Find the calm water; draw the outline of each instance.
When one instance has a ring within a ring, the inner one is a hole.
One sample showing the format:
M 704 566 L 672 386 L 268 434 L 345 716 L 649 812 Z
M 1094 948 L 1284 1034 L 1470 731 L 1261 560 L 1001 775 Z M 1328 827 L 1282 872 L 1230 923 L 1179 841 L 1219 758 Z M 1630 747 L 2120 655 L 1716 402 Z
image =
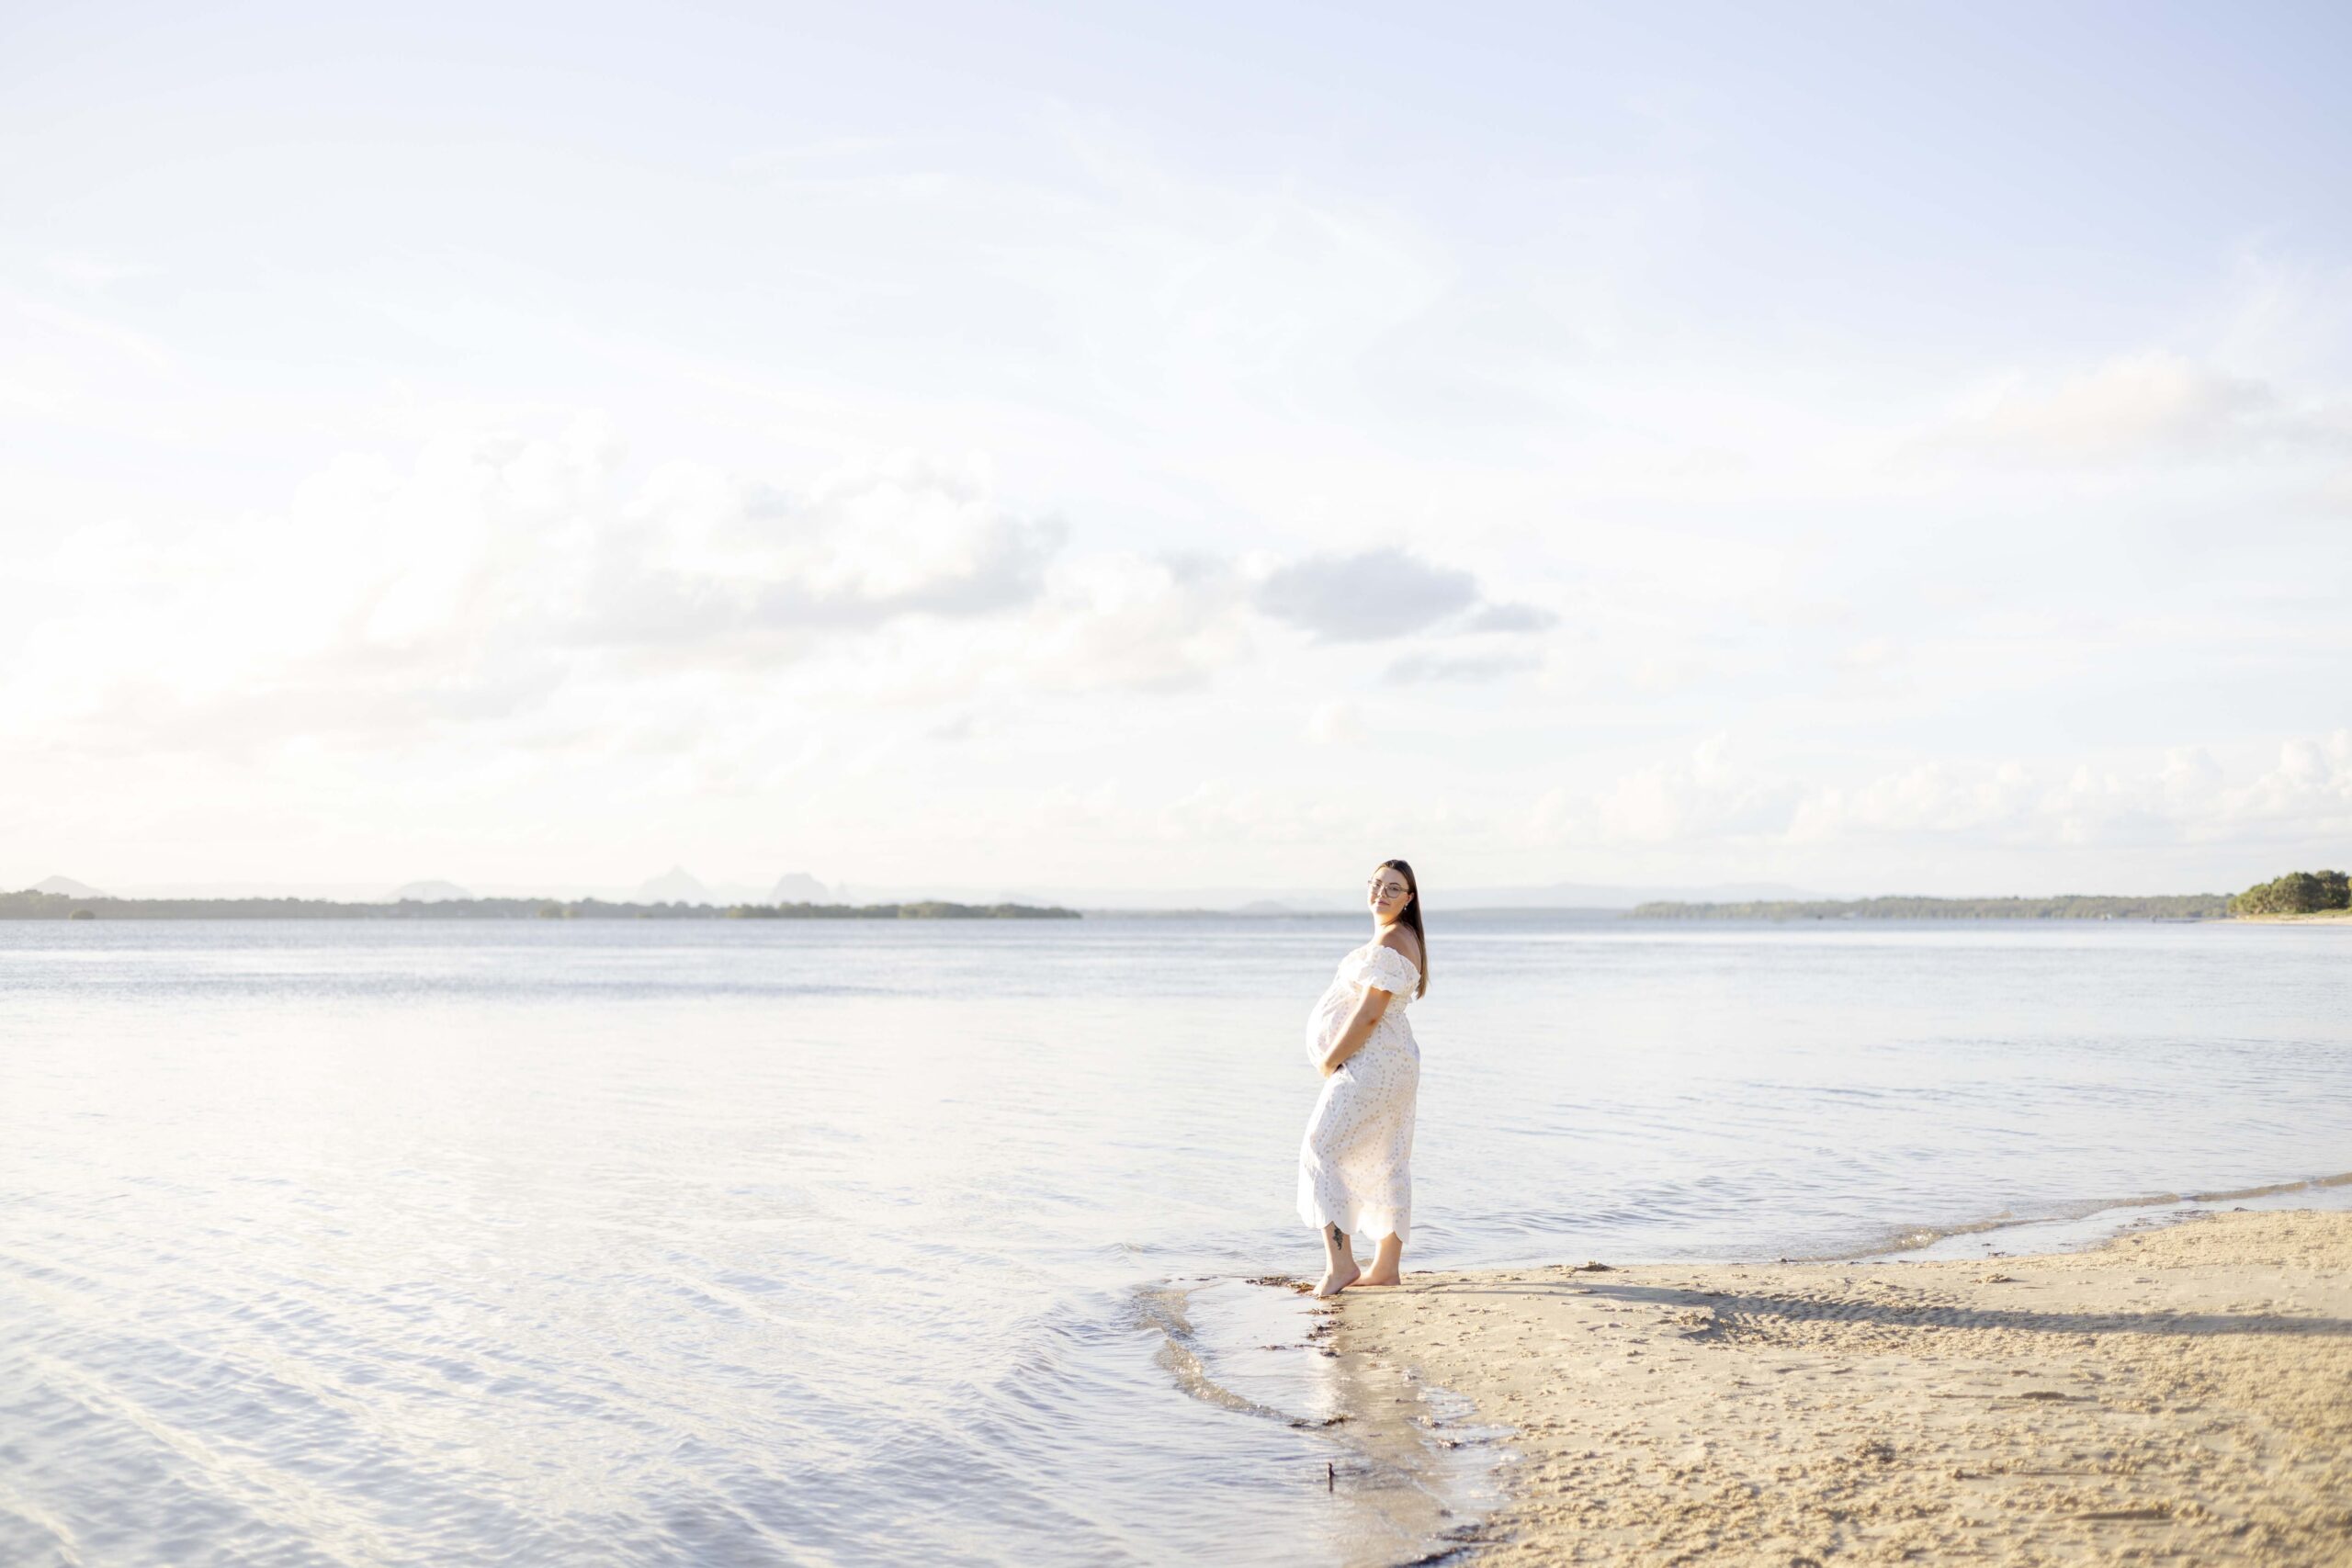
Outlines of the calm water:
M 1302 1304 L 1244 1276 L 1314 1267 L 1318 1249 L 1290 1216 L 1295 1145 L 1316 1089 L 1298 1031 L 1356 922 L 1093 919 L 1079 924 L 0 924 L 0 1563 L 615 1564 L 1396 1561 L 1476 1496 L 1476 1474 L 1434 1469 L 1408 1487 L 1377 1441 L 1310 1423 L 1360 1393 L 1303 1340 Z M 2140 1195 L 2224 1190 L 2352 1170 L 2352 930 L 2210 926 L 1665 927 L 1557 917 L 1464 917 L 1433 926 L 1431 993 L 1413 1015 L 1425 1054 L 1414 1265 L 1864 1251 L 1995 1217 L 2049 1218 Z M 1408 1391 L 1410 1415 L 1445 1420 L 1442 1394 Z

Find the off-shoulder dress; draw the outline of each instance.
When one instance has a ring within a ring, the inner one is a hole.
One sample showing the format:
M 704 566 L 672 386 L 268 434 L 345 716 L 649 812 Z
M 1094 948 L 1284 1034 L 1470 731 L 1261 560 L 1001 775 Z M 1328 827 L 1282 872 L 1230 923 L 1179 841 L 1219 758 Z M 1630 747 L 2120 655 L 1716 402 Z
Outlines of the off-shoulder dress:
M 1302 1221 L 1319 1231 L 1326 1224 L 1375 1241 L 1390 1234 L 1408 1240 L 1410 1217 L 1410 1169 L 1419 1059 L 1407 1011 L 1420 979 L 1416 965 L 1401 953 L 1374 941 L 1348 953 L 1309 1017 L 1306 1038 L 1310 1059 L 1318 1062 L 1349 1019 L 1366 987 L 1390 992 L 1390 999 L 1367 1044 L 1325 1080 L 1301 1143 L 1297 1207 Z

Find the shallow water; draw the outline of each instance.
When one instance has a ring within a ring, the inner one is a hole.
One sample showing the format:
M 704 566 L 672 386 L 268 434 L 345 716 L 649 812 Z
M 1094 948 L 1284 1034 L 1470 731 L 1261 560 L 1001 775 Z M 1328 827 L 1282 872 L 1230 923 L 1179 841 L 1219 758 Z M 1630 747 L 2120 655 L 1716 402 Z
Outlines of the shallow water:
M 1447 1411 L 1442 1393 L 1390 1391 L 1409 1420 L 1379 1433 L 1315 1424 L 1366 1393 L 1306 1343 L 1303 1303 L 1247 1276 L 1313 1267 L 1318 1249 L 1290 1215 L 1295 1144 L 1316 1088 L 1298 1038 L 1305 1010 L 1360 930 L 1341 920 L 1101 919 L 1057 923 L 0 923 L 0 1562 L 208 1563 L 1395 1562 L 1476 1506 L 1478 1467 L 1409 1442 Z M 1553 916 L 1463 916 L 1432 930 L 1412 1265 L 1853 1253 L 1915 1246 L 1986 1218 L 2070 1219 L 2118 1199 L 2222 1191 L 2352 1169 L 2352 931 L 2218 925 L 1661 926 Z

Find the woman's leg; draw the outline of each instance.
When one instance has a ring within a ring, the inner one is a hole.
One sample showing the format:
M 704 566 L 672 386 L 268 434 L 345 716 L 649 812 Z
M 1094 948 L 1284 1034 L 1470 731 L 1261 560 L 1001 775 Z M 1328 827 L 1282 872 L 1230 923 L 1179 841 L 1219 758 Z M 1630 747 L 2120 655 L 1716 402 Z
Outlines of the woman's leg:
M 1314 1293 L 1320 1297 L 1331 1297 L 1359 1279 L 1361 1271 L 1353 1258 L 1348 1236 L 1338 1230 L 1335 1224 L 1327 1224 L 1322 1231 L 1327 1253 L 1327 1269 Z
M 1402 1244 L 1401 1235 L 1393 1233 L 1380 1239 L 1374 1259 L 1369 1270 L 1362 1275 L 1361 1281 L 1364 1285 L 1389 1286 L 1399 1283 Z

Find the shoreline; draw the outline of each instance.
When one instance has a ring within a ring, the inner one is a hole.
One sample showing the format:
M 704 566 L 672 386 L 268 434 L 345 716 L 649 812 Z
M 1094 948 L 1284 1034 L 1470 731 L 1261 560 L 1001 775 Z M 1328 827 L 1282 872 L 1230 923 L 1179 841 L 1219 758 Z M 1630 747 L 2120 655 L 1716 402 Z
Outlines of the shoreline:
M 1962 1224 L 1909 1226 L 1886 1237 L 1888 1244 L 1849 1251 L 1791 1256 L 1781 1261 L 1836 1263 L 1945 1261 L 2011 1255 L 2005 1243 L 2024 1243 L 2013 1249 L 2023 1255 L 2052 1255 L 2090 1251 L 2129 1233 L 2184 1223 L 2227 1204 L 2237 1210 L 2352 1209 L 2352 1171 L 2233 1188 L 2189 1192 L 2159 1192 L 2133 1198 L 2053 1205 L 2050 1213 L 2022 1215 L 2011 1212 Z M 1965 1250 L 1973 1244 L 1982 1253 Z
M 2251 914 L 2228 917 L 2234 921 L 2248 923 L 2290 923 L 2295 924 L 2340 922 L 2352 923 L 2352 909 L 2328 909 L 2291 914 Z
M 1465 1404 L 1456 1421 L 1423 1423 L 1439 1448 L 1499 1435 L 1499 1502 L 1476 1526 L 1448 1532 L 1461 1559 L 1484 1563 L 2104 1562 L 2157 1556 L 2201 1563 L 2352 1564 L 2352 1213 L 2292 1209 L 2213 1214 L 2114 1237 L 2095 1249 L 1991 1258 L 1580 1266 L 1412 1274 L 1395 1290 L 1343 1292 L 1328 1319 L 1353 1389 L 1442 1388 Z

